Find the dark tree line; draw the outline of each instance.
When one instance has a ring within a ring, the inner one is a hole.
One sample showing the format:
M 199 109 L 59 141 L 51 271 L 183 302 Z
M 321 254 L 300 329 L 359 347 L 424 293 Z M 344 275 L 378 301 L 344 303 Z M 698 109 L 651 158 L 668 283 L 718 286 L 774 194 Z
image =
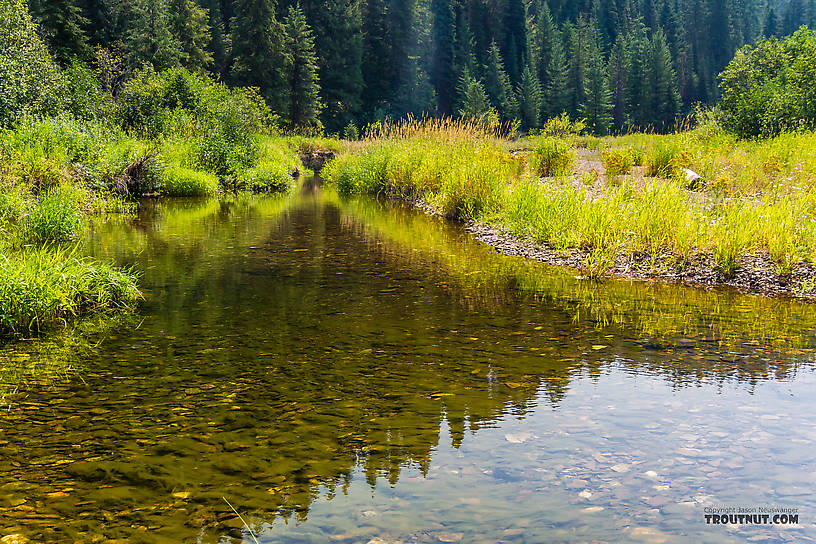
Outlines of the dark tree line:
M 323 125 L 334 133 L 352 123 L 358 126 L 387 117 L 492 113 L 504 120 L 519 119 L 525 128 L 534 128 L 562 112 L 587 119 L 588 126 L 599 133 L 631 127 L 666 129 L 695 103 L 712 103 L 718 99 L 718 75 L 739 47 L 761 37 L 790 35 L 802 24 L 812 26 L 816 19 L 816 0 L 277 0 L 29 0 L 31 11 L 56 60 L 65 65 L 77 59 L 105 72 L 105 77 L 123 79 L 147 63 L 158 69 L 176 66 L 213 73 L 229 83 L 257 86 L 271 107 L 291 126 Z

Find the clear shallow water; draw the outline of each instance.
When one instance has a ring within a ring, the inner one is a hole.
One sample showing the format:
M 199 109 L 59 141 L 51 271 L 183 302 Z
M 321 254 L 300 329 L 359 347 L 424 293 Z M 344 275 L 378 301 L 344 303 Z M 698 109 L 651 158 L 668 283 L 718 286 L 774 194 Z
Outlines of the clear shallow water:
M 22 533 L 39 542 L 253 542 L 225 499 L 238 510 L 262 542 L 741 542 L 816 541 L 816 461 L 811 453 L 816 436 L 813 307 L 799 303 L 643 283 L 581 281 L 572 273 L 499 255 L 469 239 L 459 228 L 410 211 L 369 200 L 341 200 L 331 192 L 305 192 L 292 196 L 228 200 L 147 202 L 136 219 L 98 226 L 87 242 L 90 253 L 139 269 L 147 296 L 137 318 L 99 328 L 89 346 L 49 383 L 6 383 L 8 404 L 0 420 L 0 534 Z M 704 507 L 799 507 L 798 526 L 714 526 L 705 524 Z M 16 348 L 7 350 L 4 368 L 25 359 Z

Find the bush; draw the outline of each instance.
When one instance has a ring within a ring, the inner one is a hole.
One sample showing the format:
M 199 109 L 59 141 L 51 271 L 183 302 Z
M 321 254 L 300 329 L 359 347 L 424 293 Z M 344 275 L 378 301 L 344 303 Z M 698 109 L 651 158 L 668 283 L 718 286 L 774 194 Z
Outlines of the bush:
M 192 196 L 207 196 L 217 194 L 220 189 L 220 183 L 218 177 L 212 173 L 195 170 L 178 166 L 166 166 L 163 171 L 164 179 L 163 187 L 161 193 L 166 196 L 177 196 L 181 197 Z
M 646 166 L 646 172 L 648 176 L 667 178 L 674 178 L 680 174 L 681 169 L 689 167 L 691 162 L 691 156 L 690 152 L 682 148 L 677 142 L 660 140 L 657 144 L 647 150 L 644 161 Z
M 27 114 L 43 115 L 55 113 L 63 104 L 64 81 L 47 48 L 37 33 L 37 28 L 28 12 L 27 3 L 22 0 L 0 0 L 0 127 L 9 126 Z
M 611 176 L 628 174 L 631 168 L 634 164 L 633 151 L 631 148 L 616 148 L 602 151 L 601 158 L 607 174 Z
M 733 59 L 720 75 L 722 96 L 718 111 L 723 127 L 741 137 L 771 136 L 786 130 L 811 129 L 816 123 L 816 88 L 813 84 L 816 79 L 816 34 L 804 27 L 782 41 L 775 38 L 761 40 L 753 46 L 746 46 L 738 51 Z
M 547 138 L 540 143 L 533 153 L 533 165 L 537 174 L 544 177 L 557 176 L 565 176 L 571 174 L 576 160 L 575 153 L 571 146 L 566 141 L 554 138 Z
M 571 121 L 568 114 L 565 112 L 559 116 L 548 119 L 540 132 L 542 135 L 553 138 L 565 138 L 571 136 L 578 136 L 585 130 L 586 126 L 584 120 Z

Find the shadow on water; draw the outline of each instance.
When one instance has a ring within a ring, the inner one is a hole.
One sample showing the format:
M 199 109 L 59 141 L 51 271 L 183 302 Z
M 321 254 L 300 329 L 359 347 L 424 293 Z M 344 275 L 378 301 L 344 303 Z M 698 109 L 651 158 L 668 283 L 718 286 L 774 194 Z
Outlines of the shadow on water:
M 281 197 L 154 201 L 142 205 L 138 217 L 122 223 L 98 225 L 87 242 L 94 254 L 140 270 L 146 293 L 139 327 L 116 327 L 76 364 L 79 371 L 46 387 L 33 384 L 17 393 L 2 420 L 0 530 L 50 542 L 193 542 L 250 541 L 240 521 L 221 498 L 227 497 L 265 542 L 367 542 L 374 537 L 416 542 L 487 541 L 528 542 L 586 540 L 645 525 L 657 535 L 699 536 L 701 511 L 707 496 L 736 497 L 750 483 L 769 479 L 750 499 L 777 500 L 780 481 L 790 483 L 790 469 L 782 477 L 716 453 L 729 447 L 782 459 L 785 467 L 807 466 L 804 442 L 816 437 L 813 420 L 802 414 L 793 435 L 789 429 L 731 428 L 742 417 L 777 417 L 767 403 L 772 399 L 782 409 L 802 406 L 799 394 L 778 395 L 777 384 L 812 386 L 814 306 L 675 286 L 614 281 L 598 284 L 577 279 L 570 272 L 499 255 L 471 240 L 460 228 L 395 205 L 367 199 L 342 199 L 315 180 L 306 180 L 298 193 Z M 642 501 L 652 473 L 672 480 Z M 592 505 L 617 515 L 588 522 Z M 670 516 L 668 521 L 647 517 L 655 512 Z M 780 448 L 776 437 L 786 436 L 789 446 Z

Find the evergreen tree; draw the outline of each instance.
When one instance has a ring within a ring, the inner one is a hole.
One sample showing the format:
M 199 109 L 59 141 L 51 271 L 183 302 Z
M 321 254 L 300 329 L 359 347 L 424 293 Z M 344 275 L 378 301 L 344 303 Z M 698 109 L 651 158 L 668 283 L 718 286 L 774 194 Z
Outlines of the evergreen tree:
M 169 7 L 166 0 L 134 0 L 128 4 L 125 13 L 125 57 L 131 69 L 136 69 L 147 63 L 157 70 L 161 70 L 179 65 L 182 52 L 181 45 L 174 35 L 170 32 L 170 22 Z
M 483 86 L 479 80 L 472 76 L 465 70 L 462 75 L 459 85 L 462 95 L 461 106 L 458 112 L 461 117 L 468 119 L 472 119 L 490 123 L 498 118 L 495 110 L 492 106 Z
M 85 29 L 90 23 L 83 15 L 81 8 L 71 0 L 32 0 L 30 13 L 33 19 L 38 23 L 40 31 L 55 58 L 62 64 L 66 65 L 72 57 L 87 59 L 91 53 Z
M 567 85 L 569 92 L 567 110 L 572 118 L 579 116 L 581 106 L 585 101 L 585 91 L 587 84 L 587 77 L 590 49 L 590 28 L 585 18 L 580 17 L 576 26 L 568 25 L 566 29 L 566 36 L 569 54 L 568 73 L 568 81 Z
M 628 65 L 629 60 L 626 42 L 623 35 L 619 35 L 612 48 L 607 65 L 607 80 L 610 91 L 612 124 L 618 130 L 622 129 L 627 123 L 627 112 L 628 110 L 626 100 Z
M 454 59 L 454 39 L 455 33 L 453 11 L 449 0 L 432 0 L 433 26 L 433 42 L 434 46 L 431 73 L 431 80 L 436 92 L 437 100 L 437 113 L 442 116 L 451 114 L 455 98 L 454 84 L 455 80 Z
M 549 66 L 547 70 L 547 81 L 544 91 L 544 110 L 548 117 L 553 117 L 567 111 L 569 106 L 568 83 L 568 67 L 562 44 L 561 36 L 557 34 L 553 42 L 552 55 Z
M 314 33 L 322 101 L 325 106 L 322 115 L 322 121 L 328 131 L 337 132 L 359 117 L 363 102 L 364 79 L 363 74 L 364 36 L 361 0 L 304 0 L 303 9 Z
M 610 90 L 600 44 L 600 35 L 590 44 L 587 77 L 585 83 L 584 100 L 579 109 L 580 116 L 585 118 L 587 127 L 595 134 L 607 134 L 612 122 L 612 94 Z
M 670 129 L 676 121 L 679 110 L 679 94 L 677 89 L 676 76 L 673 68 L 669 49 L 662 31 L 658 30 L 653 36 L 650 45 L 650 61 L 647 71 L 648 80 L 650 87 L 647 94 L 648 102 L 650 106 L 647 118 L 644 114 L 643 122 L 651 120 L 657 129 L 663 131 Z
M 779 24 L 777 16 L 775 11 L 773 7 L 771 7 L 768 12 L 765 22 L 764 26 L 763 35 L 766 37 L 775 37 L 780 34 L 779 29 Z
M 209 14 L 207 10 L 201 7 L 193 0 L 170 0 L 170 20 L 173 33 L 180 46 L 180 61 L 182 65 L 194 71 L 201 70 L 211 65 L 213 61 L 213 56 L 207 48 L 212 40 L 209 22 Z
M 431 30 L 431 18 L 430 2 L 426 0 L 417 0 L 413 3 L 406 48 L 406 57 L 403 62 L 398 88 L 394 102 L 394 109 L 398 115 L 403 116 L 410 114 L 417 116 L 430 115 L 436 110 L 434 90 L 429 77 L 429 61 L 432 49 Z
M 501 57 L 501 53 L 497 44 L 493 42 L 490 47 L 488 57 L 488 63 L 485 69 L 485 79 L 484 88 L 492 104 L 497 110 L 503 119 L 511 119 L 516 117 L 517 113 L 517 106 L 509 79 L 504 69 L 503 61 Z
M 545 0 L 540 0 L 536 21 L 532 38 L 531 59 L 544 88 L 546 88 L 549 81 L 549 71 L 552 61 L 554 42 L 558 38 L 557 33 L 548 4 Z
M 284 79 L 287 62 L 283 42 L 284 34 L 282 26 L 275 17 L 275 6 L 272 0 L 235 0 L 235 14 L 230 23 L 232 38 L 232 63 L 231 78 L 235 84 L 258 87 L 273 109 L 279 112 L 284 109 Z
M 289 126 L 293 128 L 315 126 L 322 106 L 319 97 L 320 86 L 318 76 L 317 62 L 312 34 L 300 5 L 294 7 L 290 6 L 284 25 L 286 37 L 286 43 L 287 69 L 286 80 L 287 85 L 285 115 Z
M 503 43 L 502 52 L 505 60 L 508 75 L 513 83 L 519 82 L 528 60 L 527 49 L 528 42 L 527 33 L 526 11 L 523 0 L 501 0 L 504 10 L 501 22 Z
M 538 128 L 540 119 L 539 114 L 541 110 L 542 94 L 540 84 L 534 70 L 528 65 L 522 73 L 521 78 L 516 91 L 519 111 L 519 117 L 523 128 L 529 129 L 534 128 Z

